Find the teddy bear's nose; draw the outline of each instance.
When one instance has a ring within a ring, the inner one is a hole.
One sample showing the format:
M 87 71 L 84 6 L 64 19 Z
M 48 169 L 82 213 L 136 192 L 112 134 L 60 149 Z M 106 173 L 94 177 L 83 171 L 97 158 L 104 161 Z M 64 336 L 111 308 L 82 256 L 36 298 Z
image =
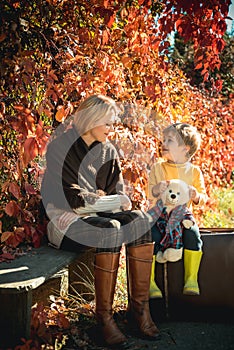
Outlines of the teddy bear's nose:
M 176 195 L 175 194 L 171 194 L 171 198 L 174 199 L 176 198 Z

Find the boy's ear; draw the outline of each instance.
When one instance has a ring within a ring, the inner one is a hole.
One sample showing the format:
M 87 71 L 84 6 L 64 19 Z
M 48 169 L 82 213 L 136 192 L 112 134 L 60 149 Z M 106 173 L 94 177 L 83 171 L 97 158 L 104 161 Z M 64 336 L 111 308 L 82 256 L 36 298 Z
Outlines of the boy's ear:
M 190 146 L 189 145 L 185 145 L 185 147 L 184 147 L 187 153 L 188 152 L 190 151 Z
M 184 147 L 186 151 L 186 155 L 189 159 L 190 155 L 189 153 L 190 149 L 190 146 L 187 145 Z

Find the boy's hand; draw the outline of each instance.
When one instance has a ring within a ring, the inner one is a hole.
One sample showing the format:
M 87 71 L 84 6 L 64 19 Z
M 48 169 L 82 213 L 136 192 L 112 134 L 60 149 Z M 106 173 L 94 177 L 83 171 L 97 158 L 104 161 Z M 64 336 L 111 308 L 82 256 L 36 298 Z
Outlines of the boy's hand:
M 196 204 L 200 203 L 199 202 L 200 196 L 198 192 L 194 186 L 189 186 L 189 195 L 191 200 Z
M 156 185 L 152 187 L 152 195 L 155 197 L 159 197 L 167 188 L 169 184 L 169 181 L 162 181 L 160 182 Z

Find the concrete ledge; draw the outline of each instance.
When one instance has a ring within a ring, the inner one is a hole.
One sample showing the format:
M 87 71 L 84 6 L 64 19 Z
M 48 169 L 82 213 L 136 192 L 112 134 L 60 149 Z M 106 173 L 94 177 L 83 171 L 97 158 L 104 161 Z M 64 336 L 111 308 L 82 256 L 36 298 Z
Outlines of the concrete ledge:
M 188 296 L 182 294 L 184 274 L 183 260 L 173 263 L 167 263 L 167 280 L 165 280 L 164 264 L 157 264 L 157 282 L 166 297 L 162 300 L 151 299 L 150 303 L 152 313 L 156 319 L 167 316 L 172 319 L 193 320 L 226 319 L 234 319 L 234 232 L 231 230 L 213 230 L 209 233 L 201 231 L 203 243 L 203 256 L 200 267 L 199 274 L 200 296 Z M 168 284 L 167 293 L 165 289 L 166 282 Z

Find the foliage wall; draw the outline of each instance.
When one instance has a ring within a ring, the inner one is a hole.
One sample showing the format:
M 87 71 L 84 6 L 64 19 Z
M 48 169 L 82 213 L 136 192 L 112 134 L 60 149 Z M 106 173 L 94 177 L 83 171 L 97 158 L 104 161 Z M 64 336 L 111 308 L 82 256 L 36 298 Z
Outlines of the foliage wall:
M 229 0 L 212 1 L 172 1 L 129 0 L 124 1 L 102 0 L 97 1 L 53 0 L 28 1 L 2 0 L 0 4 L 0 51 L 1 61 L 0 72 L 1 76 L 0 97 L 0 145 L 1 149 L 0 162 L 0 220 L 1 243 L 2 249 L 7 246 L 17 247 L 22 241 L 32 242 L 34 246 L 39 246 L 44 232 L 43 224 L 39 220 L 40 212 L 38 208 L 40 197 L 39 185 L 46 145 L 52 130 L 73 113 L 82 99 L 93 93 L 104 93 L 123 103 L 125 107 L 121 125 L 117 125 L 112 136 L 114 140 L 121 140 L 121 159 L 125 178 L 132 187 L 131 195 L 134 203 L 144 209 L 147 205 L 145 191 L 149 167 L 159 156 L 159 131 L 164 124 L 179 121 L 185 121 L 196 125 L 202 134 L 203 144 L 199 153 L 195 156 L 194 161 L 203 168 L 208 194 L 213 186 L 229 186 L 231 179 L 231 161 L 230 154 L 233 111 L 233 101 L 227 97 L 224 101 L 219 92 L 222 88 L 222 82 L 218 77 L 209 82 L 210 72 L 219 69 L 221 62 L 219 56 L 225 45 L 223 37 L 226 29 L 225 19 L 228 13 Z M 203 79 L 208 82 L 212 93 L 191 86 L 182 72 L 169 62 L 170 33 L 176 29 L 182 38 L 193 43 L 195 69 L 200 69 Z M 147 156 L 142 159 L 142 149 Z M 216 205 L 210 200 L 209 206 Z

